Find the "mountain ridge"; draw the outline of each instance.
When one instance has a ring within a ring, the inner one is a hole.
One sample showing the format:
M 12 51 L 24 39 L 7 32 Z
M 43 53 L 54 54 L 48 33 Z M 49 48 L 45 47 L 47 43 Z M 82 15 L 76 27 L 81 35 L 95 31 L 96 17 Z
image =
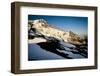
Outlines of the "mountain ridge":
M 28 27 L 29 31 L 31 27 L 32 28 L 37 30 L 37 31 L 43 35 L 52 37 L 56 38 L 60 40 L 62 40 L 66 42 L 70 42 L 76 44 L 82 44 L 83 42 L 82 43 L 82 39 L 83 38 L 79 37 L 80 36 L 71 31 L 67 32 L 57 28 L 54 26 L 50 24 L 48 24 L 48 22 L 46 20 L 42 19 L 37 19 L 35 20 L 29 20 Z

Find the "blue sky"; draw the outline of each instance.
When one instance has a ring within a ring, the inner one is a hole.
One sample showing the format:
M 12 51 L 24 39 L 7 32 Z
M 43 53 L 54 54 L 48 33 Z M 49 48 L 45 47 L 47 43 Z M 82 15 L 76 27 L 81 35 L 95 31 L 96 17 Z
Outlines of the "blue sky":
M 78 34 L 82 35 L 87 34 L 88 30 L 88 17 L 83 17 L 69 16 L 54 16 L 40 15 L 28 15 L 28 20 L 31 20 L 42 19 L 46 20 L 50 25 L 53 25 L 65 31 L 72 31 Z

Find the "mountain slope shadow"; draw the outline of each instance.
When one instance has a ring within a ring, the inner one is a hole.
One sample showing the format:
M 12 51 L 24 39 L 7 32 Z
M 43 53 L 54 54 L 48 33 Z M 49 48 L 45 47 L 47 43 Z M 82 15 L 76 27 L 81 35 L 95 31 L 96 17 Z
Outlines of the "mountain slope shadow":
M 68 57 L 68 54 L 65 54 L 61 52 L 57 51 L 57 49 L 62 50 L 63 50 L 65 49 L 60 46 L 62 45 L 60 45 L 58 40 L 51 40 L 53 41 L 49 40 L 51 41 L 38 43 L 36 44 L 38 45 L 43 49 L 50 52 L 54 53 L 63 57 L 67 59 L 73 59 L 70 57 Z

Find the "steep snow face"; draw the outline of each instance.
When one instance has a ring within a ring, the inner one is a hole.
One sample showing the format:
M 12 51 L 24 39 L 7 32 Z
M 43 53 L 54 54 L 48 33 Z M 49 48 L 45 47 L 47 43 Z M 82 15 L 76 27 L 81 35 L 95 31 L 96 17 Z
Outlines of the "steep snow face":
M 66 42 L 68 42 L 69 34 L 69 32 L 66 32 L 56 28 L 48 24 L 48 22 L 42 19 L 37 19 L 39 20 L 35 20 L 31 23 L 33 24 L 32 28 L 36 28 L 38 31 L 39 32 L 44 35 L 47 36 L 49 36 L 54 37 L 58 39 L 63 40 Z

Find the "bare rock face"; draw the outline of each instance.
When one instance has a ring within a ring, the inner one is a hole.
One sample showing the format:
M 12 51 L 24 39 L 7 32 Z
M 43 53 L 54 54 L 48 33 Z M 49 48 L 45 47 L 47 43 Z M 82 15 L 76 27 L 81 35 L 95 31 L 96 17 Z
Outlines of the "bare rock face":
M 76 34 L 71 31 L 70 30 L 69 35 L 68 41 L 73 44 L 79 44 L 77 45 L 83 44 L 83 41 L 81 37 L 80 37 Z
M 29 21 L 28 26 L 28 30 L 32 29 L 31 28 L 35 30 L 36 34 L 38 31 L 38 33 L 49 37 L 53 37 L 59 39 L 59 40 L 63 40 L 63 41 L 72 43 L 77 44 L 81 44 L 81 38 L 76 34 L 70 31 L 71 32 L 67 32 L 60 29 L 58 29 L 55 27 L 49 24 L 48 23 L 46 20 L 42 19 L 36 19 L 38 20 Z

